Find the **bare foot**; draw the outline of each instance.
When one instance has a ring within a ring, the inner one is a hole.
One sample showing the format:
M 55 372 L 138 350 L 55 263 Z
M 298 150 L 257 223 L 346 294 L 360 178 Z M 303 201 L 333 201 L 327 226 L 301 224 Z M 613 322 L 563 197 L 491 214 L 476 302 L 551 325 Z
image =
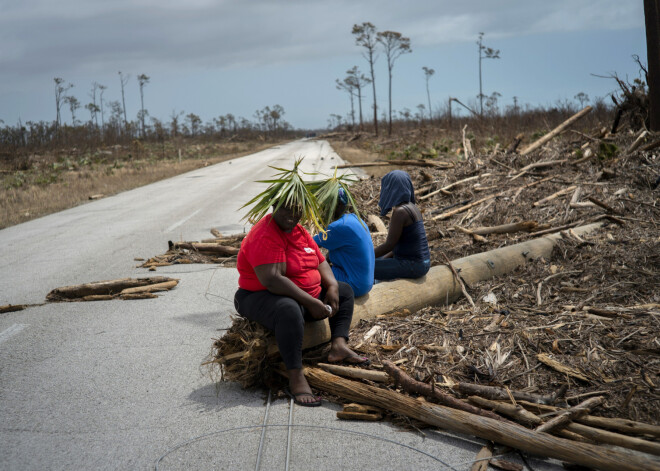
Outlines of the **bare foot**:
M 369 362 L 368 358 L 360 356 L 350 349 L 347 344 L 345 338 L 341 337 L 332 339 L 331 348 L 328 354 L 328 362 L 333 363 L 344 362 L 354 364 L 363 364 Z
M 320 397 L 313 394 L 311 389 L 303 373 L 303 369 L 294 369 L 288 370 L 289 378 L 289 390 L 294 397 L 295 395 L 295 401 L 299 403 L 308 404 L 314 404 L 320 402 Z

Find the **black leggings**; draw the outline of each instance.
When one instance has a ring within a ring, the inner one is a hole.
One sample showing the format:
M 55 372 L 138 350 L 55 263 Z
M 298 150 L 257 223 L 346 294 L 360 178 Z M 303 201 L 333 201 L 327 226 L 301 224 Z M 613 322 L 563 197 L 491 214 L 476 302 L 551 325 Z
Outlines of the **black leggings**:
M 260 291 L 250 291 L 239 288 L 235 295 L 234 305 L 238 313 L 243 317 L 256 322 L 274 332 L 279 350 L 287 369 L 302 369 L 302 347 L 305 322 L 315 322 L 306 309 L 294 299 L 287 296 L 273 294 L 266 290 Z M 337 313 L 329 319 L 331 338 L 343 337 L 348 340 L 350 325 L 353 315 L 354 299 L 353 290 L 347 283 L 339 282 L 339 308 Z M 326 293 L 325 287 L 318 296 L 322 301 Z

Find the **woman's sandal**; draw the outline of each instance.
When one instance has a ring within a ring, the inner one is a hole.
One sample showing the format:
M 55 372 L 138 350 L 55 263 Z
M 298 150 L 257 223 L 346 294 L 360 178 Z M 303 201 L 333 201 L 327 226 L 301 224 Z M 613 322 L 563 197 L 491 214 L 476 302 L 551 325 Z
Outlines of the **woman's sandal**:
M 311 393 L 304 392 L 302 393 L 292 393 L 289 388 L 285 388 L 284 393 L 293 400 L 295 404 L 305 407 L 319 407 L 322 403 L 322 398 Z M 303 402 L 298 399 L 299 396 L 307 396 L 315 398 L 315 400 L 310 402 Z

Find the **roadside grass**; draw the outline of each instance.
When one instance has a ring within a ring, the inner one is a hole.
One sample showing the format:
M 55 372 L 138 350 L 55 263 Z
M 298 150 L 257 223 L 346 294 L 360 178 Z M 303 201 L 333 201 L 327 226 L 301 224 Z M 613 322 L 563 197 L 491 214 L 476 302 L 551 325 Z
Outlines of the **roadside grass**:
M 140 144 L 136 151 L 136 144 L 84 152 L 74 149 L 28 156 L 18 161 L 6 162 L 2 165 L 0 177 L 0 229 L 21 223 L 87 202 L 93 197 L 106 197 L 209 165 L 239 157 L 276 145 L 257 140 L 248 142 L 189 144 L 179 142 L 157 143 L 145 145 Z

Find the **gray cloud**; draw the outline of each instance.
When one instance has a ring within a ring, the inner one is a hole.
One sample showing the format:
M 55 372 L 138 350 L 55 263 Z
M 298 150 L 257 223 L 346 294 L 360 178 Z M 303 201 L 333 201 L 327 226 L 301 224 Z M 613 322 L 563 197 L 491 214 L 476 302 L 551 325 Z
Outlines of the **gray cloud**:
M 433 0 L 427 1 L 323 1 L 224 1 L 196 0 L 183 2 L 146 0 L 118 2 L 67 0 L 60 2 L 44 1 L 4 2 L 10 7 L 0 18 L 0 40 L 5 46 L 0 58 L 1 74 L 13 76 L 58 70 L 94 69 L 121 65 L 132 68 L 164 65 L 225 67 L 304 60 L 325 55 L 348 53 L 355 50 L 350 32 L 352 24 L 368 20 L 381 29 L 395 29 L 412 38 L 413 43 L 426 46 L 452 42 L 473 41 L 478 31 L 486 31 L 490 38 L 542 32 L 636 27 L 641 6 L 618 0 L 599 1 L 597 7 L 591 1 L 579 0 L 540 1 L 536 0 L 474 1 L 461 2 Z
M 287 70 L 301 70 L 312 61 L 317 68 L 337 57 L 341 65 L 330 73 L 338 75 L 361 60 L 350 31 L 354 24 L 370 20 L 379 30 L 396 30 L 411 38 L 413 51 L 461 43 L 473 46 L 479 32 L 485 32 L 488 45 L 496 46 L 498 40 L 542 33 L 609 30 L 643 28 L 642 2 L 619 0 L 441 0 L 118 0 L 0 0 L 0 110 L 5 121 L 28 114 L 31 120 L 36 115 L 50 117 L 52 110 L 40 111 L 47 106 L 52 107 L 52 78 L 59 77 L 76 83 L 75 94 L 86 94 L 88 85 L 95 81 L 111 85 L 105 99 L 117 99 L 118 70 L 130 73 L 134 92 L 136 75 L 143 72 L 155 78 L 148 91 L 155 95 L 149 106 L 156 112 L 157 103 L 164 103 L 165 111 L 172 106 L 200 109 L 207 105 L 213 89 L 206 83 L 221 75 L 223 80 L 234 80 L 231 95 L 217 93 L 218 107 L 263 106 L 271 100 L 288 100 L 287 107 L 296 106 L 308 113 L 310 98 L 297 100 L 296 94 L 319 99 L 323 94 L 335 97 L 316 115 L 339 111 L 333 76 L 316 76 L 303 86 L 290 90 L 290 78 L 276 66 L 287 65 Z M 161 90 L 160 101 L 155 98 L 159 85 L 165 83 L 174 88 L 180 78 L 182 83 L 197 83 L 191 90 Z M 279 70 L 279 83 L 263 77 L 262 70 Z M 242 79 L 232 72 L 249 69 Z M 420 66 L 416 66 L 415 80 L 420 79 Z M 435 80 L 446 85 L 439 73 Z M 251 86 L 238 91 L 248 81 Z M 407 88 L 414 89 L 419 80 Z

